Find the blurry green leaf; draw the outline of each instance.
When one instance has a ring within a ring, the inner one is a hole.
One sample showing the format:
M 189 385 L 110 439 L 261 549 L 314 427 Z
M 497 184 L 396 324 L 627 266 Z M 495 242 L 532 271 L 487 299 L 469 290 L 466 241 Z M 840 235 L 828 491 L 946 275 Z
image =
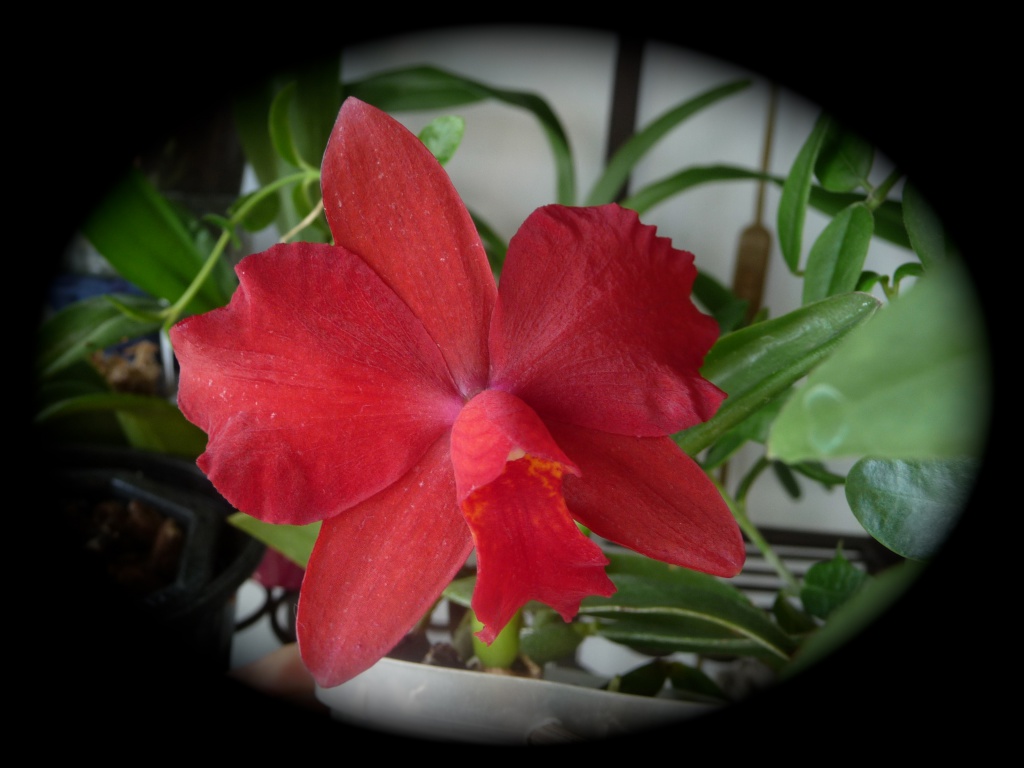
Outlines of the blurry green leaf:
M 799 609 L 782 594 L 778 593 L 772 607 L 772 614 L 781 628 L 792 636 L 804 635 L 817 629 L 818 624 L 810 615 Z
M 442 594 L 445 598 L 465 608 L 470 608 L 476 581 L 475 576 L 462 577 L 464 578 L 455 579 L 445 588 Z
M 865 458 L 858 461 L 852 468 L 847 479 L 846 496 L 854 515 L 868 533 L 889 549 L 906 558 L 928 560 L 936 554 L 959 518 L 968 498 L 979 468 L 977 459 L 956 458 L 909 461 Z
M 230 523 L 283 555 L 302 568 L 306 567 L 322 523 L 320 521 L 304 525 L 273 524 L 264 522 L 240 512 L 236 512 L 227 519 Z
M 825 190 L 836 192 L 849 192 L 862 187 L 867 188 L 868 178 L 874 159 L 874 148 L 858 135 L 834 123 L 822 143 L 815 166 L 815 174 Z
M 803 286 L 803 304 L 809 304 L 829 296 L 852 291 L 857 287 L 873 234 L 874 222 L 872 213 L 862 202 L 841 211 L 825 228 L 814 242 L 808 255 Z
M 773 461 L 771 465 L 774 473 L 781 486 L 793 500 L 799 500 L 802 494 L 801 489 L 797 480 L 793 473 L 787 465 L 781 462 Z
M 119 275 L 152 296 L 174 303 L 187 289 L 204 263 L 208 254 L 198 249 L 188 226 L 179 213 L 146 179 L 137 169 L 131 169 L 90 214 L 82 226 L 83 233 L 100 254 L 112 265 Z M 205 281 L 195 297 L 184 310 L 186 314 L 203 312 L 226 304 L 231 295 L 220 287 L 230 281 L 230 266 L 223 260 L 215 269 L 227 272 L 222 281 L 216 277 Z M 190 224 L 198 227 L 198 221 Z
M 415 66 L 377 74 L 361 80 L 345 83 L 345 95 L 356 97 L 387 112 L 446 108 L 492 99 L 529 111 L 537 118 L 552 150 L 556 171 L 556 202 L 567 205 L 576 205 L 575 174 L 569 141 L 559 119 L 545 100 L 536 94 L 496 88 L 435 67 Z
M 804 461 L 789 465 L 792 470 L 816 481 L 827 488 L 838 485 L 843 485 L 846 480 L 845 476 L 834 473 L 828 470 L 821 462 L 813 461 Z
M 271 105 L 270 109 L 268 126 L 272 144 L 277 154 L 290 165 L 297 167 L 303 167 L 304 163 L 299 154 L 292 136 L 289 112 L 293 95 L 297 86 L 293 83 L 289 83 L 278 92 Z
M 728 697 L 714 680 L 698 668 L 679 662 L 661 662 L 668 664 L 668 677 L 674 692 L 682 697 L 690 700 L 705 701 L 711 703 L 728 701 Z
M 461 143 L 466 125 L 464 119 L 458 116 L 449 115 L 436 118 L 425 126 L 419 133 L 419 138 L 438 160 L 441 165 L 445 165 L 451 158 Z
M 904 188 L 902 197 L 904 221 L 911 245 L 925 267 L 930 268 L 945 261 L 952 249 L 938 215 L 913 184 L 907 183 Z
M 742 322 L 745 316 L 748 302 L 739 298 L 730 290 L 711 276 L 703 272 L 698 272 L 692 288 L 693 295 L 717 321 L 721 333 L 729 332 Z
M 808 203 L 812 185 L 814 167 L 824 139 L 831 125 L 831 119 L 822 114 L 817 120 L 810 134 L 801 148 L 783 184 L 777 215 L 778 240 L 783 257 L 790 271 L 795 275 L 799 272 L 802 247 L 802 239 Z
M 839 295 L 793 311 L 775 319 L 760 322 L 721 337 L 705 358 L 701 373 L 729 395 L 713 418 L 674 435 L 674 440 L 691 457 L 708 446 L 784 392 L 830 354 L 847 334 L 870 317 L 879 305 L 878 300 L 866 294 L 851 293 Z
M 979 449 L 989 412 L 989 363 L 981 316 L 965 272 L 951 263 L 932 271 L 855 332 L 843 344 L 830 359 L 821 364 L 790 399 L 774 423 L 768 440 L 768 455 L 788 463 L 839 456 L 912 459 L 950 457 L 975 454 Z
M 45 424 L 69 417 L 87 413 L 109 412 L 115 414 L 130 444 L 136 447 L 195 459 L 206 447 L 206 435 L 200 429 L 187 421 L 176 406 L 163 398 L 127 393 L 106 392 L 85 394 L 52 403 L 38 412 L 35 419 L 38 424 Z
M 588 632 L 583 625 L 573 622 L 565 622 L 559 616 L 557 620 L 540 625 L 524 628 L 520 638 L 520 652 L 537 664 L 541 666 L 549 662 L 571 658 Z
M 668 110 L 629 138 L 613 155 L 600 178 L 596 182 L 584 205 L 600 205 L 614 201 L 638 161 L 668 133 L 685 120 L 717 102 L 750 86 L 750 80 L 740 80 L 713 88 Z
M 95 352 L 127 340 L 147 335 L 160 327 L 160 320 L 141 321 L 127 316 L 103 296 L 95 296 L 66 306 L 43 321 L 38 331 L 35 365 L 36 377 L 48 377 Z M 115 298 L 127 306 L 144 313 L 158 314 L 163 306 L 155 299 L 118 293 Z
M 859 569 L 839 552 L 831 560 L 818 562 L 810 567 L 804 577 L 800 597 L 805 609 L 812 615 L 826 620 L 833 610 L 844 603 L 869 580 L 868 574 Z
M 668 663 L 655 659 L 616 677 L 607 685 L 607 690 L 626 694 L 653 697 L 657 695 L 664 687 L 669 673 Z
M 279 123 L 274 132 L 287 131 L 293 159 L 303 158 L 309 166 L 318 168 L 342 102 L 342 88 L 340 80 L 340 56 L 305 60 L 301 68 L 281 72 L 273 78 L 258 83 L 236 93 L 232 103 L 235 123 L 244 153 L 261 187 L 297 171 L 299 166 L 282 158 L 275 149 L 270 130 L 272 105 L 282 89 L 288 87 L 291 92 L 287 111 L 275 115 L 275 121 L 287 121 L 287 128 Z M 275 219 L 280 234 L 288 232 L 303 219 L 293 208 L 290 189 L 286 188 L 264 199 L 243 224 L 249 231 L 259 231 Z M 305 228 L 303 237 L 312 241 L 326 242 L 330 236 L 321 229 Z
M 903 208 L 901 203 L 892 199 L 884 201 L 872 210 L 874 218 L 874 235 L 895 245 L 910 250 L 911 246 L 903 220 Z M 865 202 L 863 194 L 829 192 L 818 186 L 812 186 L 809 202 L 810 206 L 829 216 L 833 217 L 852 205 Z

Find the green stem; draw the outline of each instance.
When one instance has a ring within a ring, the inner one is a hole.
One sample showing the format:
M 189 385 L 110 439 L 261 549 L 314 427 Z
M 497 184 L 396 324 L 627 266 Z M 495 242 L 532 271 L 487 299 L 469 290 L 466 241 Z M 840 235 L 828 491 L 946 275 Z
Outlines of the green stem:
M 890 173 L 888 177 L 884 180 L 876 187 L 871 190 L 869 196 L 865 202 L 869 210 L 873 211 L 879 207 L 887 198 L 889 192 L 896 183 L 903 175 L 901 171 L 895 170 Z
M 268 184 L 246 197 L 229 219 L 229 227 L 224 230 L 212 249 L 209 255 L 191 283 L 175 303 L 163 311 L 163 328 L 165 332 L 177 322 L 186 307 L 197 293 L 223 254 L 232 236 L 232 230 L 241 223 L 258 203 L 281 188 L 290 184 L 314 179 L 319 176 L 319 171 L 305 171 L 283 177 Z
M 785 591 L 796 594 L 800 589 L 800 583 L 778 556 L 756 526 L 750 520 L 746 510 L 746 495 L 756 477 L 770 465 L 769 461 L 762 456 L 741 480 L 735 497 L 730 496 L 722 486 L 716 481 L 722 496 L 743 532 L 758 549 L 766 560 L 773 568 L 786 585 Z
M 509 669 L 519 656 L 519 635 L 522 624 L 522 616 L 520 610 L 497 635 L 489 646 L 477 637 L 476 632 L 482 629 L 483 625 L 471 610 L 471 616 L 472 632 L 471 636 L 474 652 L 483 667 L 493 669 Z

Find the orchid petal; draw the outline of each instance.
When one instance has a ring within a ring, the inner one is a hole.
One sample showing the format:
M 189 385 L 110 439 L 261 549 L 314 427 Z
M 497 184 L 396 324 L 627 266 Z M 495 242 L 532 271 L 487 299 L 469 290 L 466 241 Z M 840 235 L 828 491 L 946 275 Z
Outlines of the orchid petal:
M 590 595 L 611 596 L 614 586 L 603 570 L 608 561 L 600 548 L 577 529 L 562 497 L 562 475 L 579 472 L 553 440 L 538 416 L 522 400 L 502 391 L 486 390 L 466 404 L 452 428 L 452 455 L 459 499 L 477 549 L 477 579 L 472 606 L 483 628 L 477 635 L 489 644 L 525 603 L 534 598 L 553 607 L 567 622 L 575 615 L 582 599 Z
M 636 438 L 548 422 L 552 436 L 580 467 L 582 476 L 566 478 L 564 489 L 567 504 L 574 518 L 598 535 L 656 560 L 723 577 L 731 577 L 739 572 L 745 560 L 745 546 L 739 527 L 718 490 L 699 465 L 675 445 L 671 438 Z
M 296 614 L 297 639 L 303 660 L 318 684 L 324 687 L 336 686 L 364 671 L 389 652 L 426 613 L 465 562 L 472 549 L 470 534 L 454 500 L 455 492 L 447 435 L 437 441 L 405 477 L 361 504 L 324 522 L 308 563 Z
M 542 207 L 530 216 L 510 242 L 491 329 L 492 386 L 517 394 L 544 418 L 626 435 L 665 436 L 711 418 L 726 395 L 698 373 L 705 355 L 719 335 L 716 321 L 695 307 L 689 295 L 696 275 L 692 254 L 676 249 L 651 226 L 641 224 L 635 212 L 611 204 L 592 208 Z
M 537 415 L 519 398 L 499 390 L 484 390 L 463 407 L 452 428 L 452 459 L 454 464 L 458 499 L 460 503 L 475 489 L 488 484 L 502 473 L 513 452 L 520 458 L 527 453 L 558 463 L 571 473 L 578 474 L 578 469 L 553 441 L 546 427 Z
M 408 308 L 362 261 L 344 249 L 321 244 L 280 245 L 246 258 L 238 264 L 239 285 L 228 306 L 183 320 L 171 329 L 171 339 L 182 368 L 177 404 L 186 417 L 209 434 L 208 446 L 197 462 L 216 488 L 238 509 L 267 522 L 301 524 L 327 518 L 375 494 L 405 474 L 439 436 L 446 433 L 461 404 L 438 349 Z
M 487 331 L 496 295 L 494 278 L 472 219 L 444 169 L 417 137 L 385 113 L 353 97 L 344 101 L 324 155 L 321 174 L 325 213 L 336 243 L 361 256 L 410 307 L 439 347 L 463 395 L 485 387 L 488 367 Z

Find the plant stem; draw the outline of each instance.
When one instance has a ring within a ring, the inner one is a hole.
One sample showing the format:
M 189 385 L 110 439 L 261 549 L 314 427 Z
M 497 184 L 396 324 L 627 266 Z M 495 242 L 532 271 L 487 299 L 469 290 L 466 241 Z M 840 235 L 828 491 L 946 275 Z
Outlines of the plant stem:
M 164 321 L 163 328 L 165 332 L 179 319 L 184 309 L 197 293 L 222 255 L 231 239 L 234 227 L 238 226 L 259 202 L 281 188 L 290 184 L 311 180 L 319 176 L 319 171 L 305 171 L 283 177 L 268 184 L 246 197 L 229 219 L 230 227 L 225 229 L 215 244 L 206 260 L 187 289 L 182 294 L 177 301 L 163 312 Z
M 741 481 L 734 498 L 716 481 L 722 496 L 743 532 L 758 549 L 766 560 L 773 568 L 786 585 L 784 591 L 791 593 L 799 592 L 800 584 L 758 529 L 749 519 L 746 509 L 746 495 L 754 480 L 771 463 L 762 456 Z
M 522 624 L 522 615 L 520 610 L 497 635 L 492 643 L 488 645 L 478 638 L 475 633 L 484 627 L 470 609 L 473 633 L 471 636 L 474 653 L 485 668 L 498 669 L 506 669 L 511 667 L 519 655 L 519 635 Z

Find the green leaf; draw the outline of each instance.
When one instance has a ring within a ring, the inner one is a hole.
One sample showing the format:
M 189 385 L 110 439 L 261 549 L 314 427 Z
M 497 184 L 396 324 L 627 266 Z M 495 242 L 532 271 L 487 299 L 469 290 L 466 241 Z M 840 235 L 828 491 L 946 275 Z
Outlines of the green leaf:
M 436 118 L 424 127 L 419 134 L 419 138 L 438 160 L 441 165 L 447 164 L 461 143 L 465 128 L 465 120 L 458 116 L 450 115 Z
M 838 552 L 831 560 L 819 562 L 812 565 L 805 574 L 800 594 L 800 598 L 805 608 L 811 615 L 825 620 L 836 608 L 844 603 L 864 585 L 870 578 L 867 573 L 859 569 Z
M 370 77 L 345 84 L 345 96 L 354 96 L 387 112 L 411 110 L 442 109 L 492 99 L 529 111 L 536 117 L 550 145 L 556 167 L 556 202 L 567 205 L 575 205 L 575 175 L 569 141 L 559 119 L 545 100 L 536 94 L 500 89 L 432 66 L 416 66 L 376 74 Z
M 793 274 L 799 273 L 803 231 L 814 172 L 814 167 L 824 139 L 831 126 L 831 120 L 825 115 L 820 115 L 810 134 L 801 148 L 783 184 L 777 215 L 777 225 L 779 244 L 785 263 Z
M 979 451 L 988 418 L 990 377 L 988 358 L 981 317 L 965 273 L 950 261 L 943 270 L 933 270 L 854 333 L 806 381 L 790 399 L 774 423 L 767 446 L 769 455 L 788 463 L 832 457 L 923 459 L 974 455 Z
M 272 524 L 264 522 L 240 512 L 236 512 L 227 518 L 230 523 L 283 555 L 302 568 L 306 567 L 322 523 L 318 521 L 305 525 Z
M 573 657 L 580 644 L 589 633 L 586 627 L 576 622 L 565 622 L 559 616 L 557 620 L 524 628 L 520 638 L 520 652 L 540 666 L 553 661 L 558 661 Z
M 934 210 L 913 184 L 907 183 L 904 188 L 902 197 L 904 222 L 912 248 L 927 269 L 946 261 L 954 247 L 948 241 L 940 219 Z
M 711 470 L 721 465 L 748 441 L 763 443 L 767 438 L 769 429 L 785 399 L 785 395 L 780 395 L 753 413 L 727 432 L 710 447 L 702 463 L 705 470 Z
M 206 437 L 204 432 L 186 420 L 177 407 L 163 398 L 127 393 L 104 392 L 83 394 L 51 403 L 36 413 L 35 423 L 43 425 L 81 414 L 108 412 L 115 414 L 129 443 L 136 447 L 195 459 L 205 449 Z
M 278 92 L 271 105 L 269 116 L 269 131 L 273 147 L 277 154 L 287 163 L 296 167 L 303 167 L 304 163 L 299 154 L 292 136 L 289 112 L 292 101 L 293 95 L 297 87 L 295 83 L 290 83 Z
M 821 146 L 815 166 L 815 174 L 824 189 L 834 192 L 849 192 L 862 187 L 868 189 L 868 177 L 874 161 L 874 147 L 854 133 L 833 123 Z
M 663 179 L 653 182 L 627 197 L 621 202 L 622 206 L 642 214 L 657 204 L 687 189 L 708 183 L 726 181 L 760 180 L 766 177 L 763 173 L 726 165 L 694 166 L 683 170 Z
M 100 254 L 114 267 L 118 274 L 150 295 L 174 303 L 187 289 L 206 260 L 207 254 L 198 248 L 189 229 L 202 227 L 194 219 L 187 221 L 179 209 L 175 209 L 137 169 L 131 169 L 90 214 L 82 226 L 83 233 Z M 186 314 L 200 313 L 226 304 L 231 295 L 221 287 L 230 282 L 230 266 L 223 260 L 216 268 L 229 274 L 206 280 L 185 310 Z
M 760 322 L 721 337 L 706 357 L 702 369 L 702 375 L 724 390 L 729 395 L 713 418 L 672 436 L 678 445 L 691 456 L 704 449 L 785 391 L 831 354 L 845 336 L 871 316 L 879 305 L 878 299 L 866 294 L 851 293 L 828 298 L 771 320 Z
M 40 378 L 50 377 L 93 353 L 126 340 L 144 336 L 159 329 L 159 319 L 143 320 L 125 315 L 118 307 L 104 296 L 95 296 L 67 305 L 43 321 L 38 331 L 35 364 L 35 375 Z M 141 314 L 150 313 L 156 316 L 162 308 L 161 304 L 152 298 L 135 296 L 128 294 L 113 294 L 118 301 Z
M 700 669 L 680 662 L 668 662 L 668 678 L 675 693 L 681 697 L 691 700 L 704 701 L 711 703 L 728 701 L 728 697 L 715 681 Z
M 862 203 L 857 203 L 843 210 L 826 226 L 810 249 L 806 266 L 803 288 L 803 303 L 808 304 L 826 297 L 855 290 L 867 255 L 874 229 L 874 220 L 871 211 Z
M 585 202 L 587 206 L 600 205 L 614 201 L 638 161 L 668 133 L 682 122 L 717 102 L 750 86 L 751 80 L 739 80 L 713 88 L 668 110 L 632 136 L 613 155 L 600 178 L 596 182 Z
M 732 330 L 742 322 L 745 316 L 748 302 L 739 298 L 728 288 L 711 276 L 703 272 L 698 272 L 692 288 L 693 295 L 716 320 L 719 325 L 720 332 L 725 333 Z
M 846 496 L 853 514 L 868 533 L 885 546 L 903 557 L 918 560 L 928 560 L 936 554 L 952 530 L 965 505 L 979 468 L 978 460 L 970 458 L 954 458 L 910 461 L 865 458 L 857 462 L 847 477 Z
M 799 609 L 780 592 L 776 597 L 772 607 L 772 614 L 781 628 L 792 636 L 802 636 L 814 631 L 819 626 L 812 616 Z
M 272 106 L 282 89 L 290 88 L 291 94 L 287 110 L 275 115 L 275 133 L 288 132 L 290 149 L 288 153 L 295 162 L 303 158 L 307 165 L 319 167 L 330 134 L 342 103 L 342 86 L 340 80 L 340 56 L 332 56 L 306 61 L 301 68 L 282 72 L 274 78 L 258 83 L 236 93 L 232 103 L 234 119 L 241 145 L 261 187 L 296 172 L 299 167 L 281 157 L 275 148 L 270 129 Z M 266 197 L 242 224 L 251 231 L 258 231 L 275 220 L 280 233 L 290 232 L 303 218 L 292 207 L 291 190 L 284 188 L 275 195 Z M 320 242 L 329 241 L 329 233 L 319 228 L 305 228 L 302 234 L 304 239 Z
M 650 654 L 661 655 L 674 652 L 749 653 L 770 658 L 785 659 L 795 646 L 792 640 L 775 625 L 764 612 L 752 605 L 744 595 L 729 584 L 708 575 L 664 564 L 637 555 L 611 553 L 607 573 L 618 589 L 612 597 L 587 597 L 581 603 L 579 615 L 599 618 L 597 634 Z
M 668 678 L 669 672 L 668 664 L 659 659 L 655 659 L 616 677 L 609 684 L 606 689 L 611 691 L 628 694 L 651 697 L 655 696 L 663 689 Z

